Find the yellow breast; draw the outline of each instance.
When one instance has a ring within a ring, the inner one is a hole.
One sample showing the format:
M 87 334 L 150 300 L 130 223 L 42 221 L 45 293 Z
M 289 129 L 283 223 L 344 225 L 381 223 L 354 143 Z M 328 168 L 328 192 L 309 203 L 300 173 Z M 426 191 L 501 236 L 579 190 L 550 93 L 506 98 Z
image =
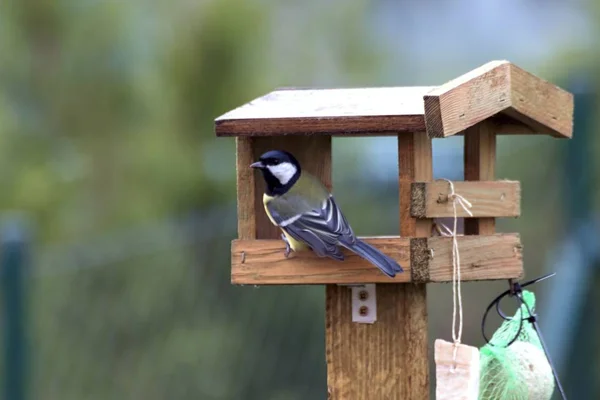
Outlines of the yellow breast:
M 263 195 L 263 203 L 265 210 L 266 213 L 272 223 L 272 224 L 277 225 L 275 221 L 273 219 L 267 207 L 267 203 L 274 197 L 267 195 L 266 193 L 264 194 Z
M 300 242 L 293 238 L 283 229 L 280 229 L 283 233 L 288 241 L 293 251 L 299 251 L 304 250 L 308 248 L 308 246 L 302 242 Z M 264 194 L 263 197 L 263 204 L 267 215 L 270 220 L 273 224 L 273 225 L 277 225 L 273 219 L 267 207 L 267 203 L 274 197 Z

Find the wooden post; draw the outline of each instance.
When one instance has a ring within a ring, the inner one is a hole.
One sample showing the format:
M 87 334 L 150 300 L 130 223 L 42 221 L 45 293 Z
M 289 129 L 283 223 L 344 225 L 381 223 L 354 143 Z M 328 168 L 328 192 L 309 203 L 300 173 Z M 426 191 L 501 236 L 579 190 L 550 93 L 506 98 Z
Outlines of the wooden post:
M 404 294 L 404 326 L 403 342 L 406 346 L 406 352 L 404 362 L 405 390 L 397 399 L 429 399 L 427 313 L 426 284 L 396 285 L 396 291 Z M 415 181 L 429 181 L 433 180 L 432 163 L 432 142 L 425 131 L 398 136 L 400 219 L 400 236 L 427 237 L 431 234 L 431 219 L 417 219 L 412 217 L 410 213 L 410 205 L 412 185 Z
M 426 333 L 426 324 L 423 307 L 412 311 L 411 305 L 424 299 L 424 285 L 416 290 L 411 290 L 412 284 L 399 285 L 387 284 L 378 284 L 376 289 L 378 314 L 376 324 L 360 324 L 352 322 L 351 305 L 351 291 L 347 286 L 327 285 L 326 302 L 326 340 L 327 378 L 329 399 L 409 399 L 408 393 L 421 393 L 414 399 L 422 399 L 423 390 L 428 393 L 426 368 L 422 372 L 419 364 L 415 367 L 409 356 L 417 352 L 413 348 L 421 350 L 421 334 Z M 417 314 L 417 318 L 412 317 Z
M 493 181 L 495 177 L 496 141 L 495 125 L 493 121 L 486 120 L 470 128 L 466 129 L 464 137 L 464 177 L 465 181 Z M 495 233 L 495 218 L 465 218 L 464 231 L 465 235 L 489 235 Z

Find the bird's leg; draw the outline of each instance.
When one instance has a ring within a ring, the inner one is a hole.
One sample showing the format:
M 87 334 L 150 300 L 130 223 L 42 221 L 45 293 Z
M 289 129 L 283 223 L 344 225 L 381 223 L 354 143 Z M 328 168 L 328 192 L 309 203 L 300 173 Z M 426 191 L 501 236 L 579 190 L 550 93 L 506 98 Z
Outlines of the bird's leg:
M 285 234 L 281 234 L 281 237 L 284 242 L 285 242 L 286 246 L 286 248 L 284 254 L 285 257 L 288 258 L 291 251 L 292 250 L 288 240 L 287 241 L 287 236 L 286 238 Z

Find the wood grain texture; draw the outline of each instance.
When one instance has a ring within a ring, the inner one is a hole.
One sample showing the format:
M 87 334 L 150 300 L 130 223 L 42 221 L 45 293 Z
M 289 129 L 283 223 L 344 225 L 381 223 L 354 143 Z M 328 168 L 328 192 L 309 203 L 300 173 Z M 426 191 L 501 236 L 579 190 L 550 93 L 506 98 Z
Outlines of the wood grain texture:
M 423 95 L 434 87 L 389 87 L 388 88 L 312 89 L 277 90 L 250 102 L 219 117 L 215 120 L 217 136 L 262 136 L 285 135 L 312 135 L 316 134 L 365 136 L 372 135 L 395 135 L 399 132 L 406 132 L 425 129 L 424 116 Z
M 424 131 L 410 135 L 404 135 L 398 136 L 399 170 L 399 185 L 400 217 L 401 221 L 400 228 L 400 234 L 405 236 L 428 237 L 431 233 L 432 221 L 428 219 L 416 218 L 411 215 L 411 206 L 412 186 L 415 181 L 429 181 L 433 179 L 432 162 L 432 144 L 430 139 Z
M 538 131 L 559 138 L 571 138 L 573 133 L 574 96 L 570 93 L 545 80 L 539 78 L 511 63 L 510 68 L 511 92 L 511 107 L 505 113 Z
M 470 202 L 473 206 L 470 210 L 474 217 L 519 217 L 521 210 L 521 189 L 519 181 L 493 181 L 453 182 L 455 192 Z M 410 215 L 417 218 L 435 218 L 454 217 L 453 201 L 448 199 L 450 191 L 449 183 L 444 181 L 437 181 L 433 182 L 420 182 L 412 184 Z M 469 217 L 468 213 L 458 205 L 456 209 L 458 217 Z
M 458 237 L 461 266 L 461 281 L 493 280 L 498 279 L 508 279 L 507 276 L 521 278 L 523 273 L 522 252 L 522 246 L 518 234 L 495 234 L 491 235 L 472 235 Z M 433 256 L 428 265 L 430 282 L 448 282 L 452 280 L 452 237 L 438 237 L 428 238 L 428 246 L 433 252 Z
M 341 284 L 393 282 L 410 282 L 410 239 L 394 237 L 378 237 L 365 240 L 381 251 L 398 261 L 405 271 L 394 278 L 389 278 L 373 265 L 347 250 L 343 251 L 346 259 L 342 262 L 316 256 L 312 251 L 292 252 L 287 260 L 284 256 L 285 244 L 277 240 L 266 240 L 256 241 L 236 240 L 232 242 L 232 282 L 236 284 Z
M 532 132 L 546 134 L 559 138 L 570 138 L 572 134 L 573 112 L 573 95 L 554 85 L 523 70 L 507 61 L 493 61 L 467 73 L 432 90 L 424 96 L 425 126 L 430 137 L 445 137 L 457 134 L 476 124 L 500 113 L 506 114 L 519 123 L 526 125 Z M 525 129 L 514 129 L 513 133 L 530 133 Z
M 256 220 L 254 171 L 249 166 L 254 160 L 252 138 L 236 138 L 236 174 L 237 196 L 238 239 L 252 239 L 256 238 Z
M 351 292 L 349 288 L 329 285 L 327 291 L 326 328 L 328 381 L 328 399 L 337 400 L 355 399 L 368 400 L 393 399 L 409 399 L 401 394 L 405 391 L 404 387 L 410 384 L 410 378 L 405 374 L 411 370 L 410 361 L 405 358 L 410 342 L 404 341 L 405 337 L 403 325 L 397 325 L 398 321 L 410 322 L 405 319 L 406 305 L 410 302 L 411 292 L 396 289 L 398 285 L 381 284 L 376 287 L 377 305 L 377 321 L 373 324 L 363 324 L 353 323 L 351 319 Z M 338 287 L 336 291 L 328 289 Z
M 398 399 L 406 399 L 425 400 L 429 398 L 428 337 L 427 294 L 425 283 L 401 285 L 395 289 L 404 300 L 403 304 L 398 306 L 404 309 L 396 326 L 402 326 L 402 342 L 406 347 L 405 352 L 400 355 L 404 360 L 405 369 L 402 371 L 405 376 L 401 383 Z M 415 219 L 410 214 L 410 195 L 412 183 L 416 181 L 431 181 L 433 177 L 432 143 L 426 132 L 422 131 L 407 135 L 398 135 L 400 229 L 401 236 L 427 237 L 431 235 L 432 221 L 427 219 Z M 410 276 L 426 275 L 413 273 Z
M 424 106 L 427 131 L 430 137 L 447 137 L 460 132 L 504 110 L 510 106 L 510 63 L 506 61 L 493 61 L 467 73 L 458 78 L 436 88 L 424 96 Z
M 436 384 L 436 400 L 478 400 L 479 396 L 480 357 L 478 348 L 460 343 L 456 349 L 456 357 L 454 357 L 454 343 L 448 342 L 437 338 L 435 342 Z
M 406 271 L 390 279 L 371 264 L 348 251 L 343 251 L 347 258 L 342 262 L 317 257 L 312 251 L 293 253 L 286 259 L 283 253 L 286 246 L 279 240 L 233 240 L 232 245 L 232 283 L 237 284 L 271 285 L 354 284 L 374 283 L 445 282 L 452 282 L 452 238 L 443 237 L 417 238 L 382 237 L 363 239 L 399 262 Z M 520 239 L 518 234 L 496 234 L 489 236 L 459 236 L 458 241 L 461 254 L 461 277 L 463 281 L 495 280 L 521 277 L 523 270 Z M 401 289 L 408 285 L 399 285 Z
M 495 179 L 496 140 L 495 125 L 492 121 L 484 121 L 467 129 L 464 138 L 464 177 L 465 181 L 491 181 Z M 465 218 L 464 231 L 466 235 L 489 235 L 495 232 L 495 218 Z

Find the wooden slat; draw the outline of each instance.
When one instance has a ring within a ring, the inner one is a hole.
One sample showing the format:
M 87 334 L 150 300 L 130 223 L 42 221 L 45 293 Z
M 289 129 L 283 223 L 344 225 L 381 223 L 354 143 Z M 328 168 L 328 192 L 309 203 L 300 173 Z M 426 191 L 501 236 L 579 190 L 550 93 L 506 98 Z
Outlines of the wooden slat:
M 519 181 L 508 181 L 453 182 L 455 192 L 470 202 L 473 206 L 470 210 L 474 217 L 519 217 L 521 210 L 521 189 Z M 453 202 L 447 198 L 450 193 L 449 183 L 444 181 L 412 183 L 411 204 L 410 211 L 412 216 L 418 218 L 437 218 L 454 217 Z M 457 206 L 457 217 L 469 217 L 462 207 Z
M 217 136 L 262 136 L 285 135 L 311 135 L 316 134 L 361 136 L 374 135 L 395 135 L 399 132 L 420 131 L 425 130 L 423 96 L 434 87 L 390 87 L 385 88 L 277 90 L 246 104 L 215 119 Z
M 371 264 L 359 257 L 348 251 L 344 251 L 346 258 L 343 262 L 317 257 L 312 251 L 294 252 L 286 259 L 283 254 L 286 245 L 281 241 L 256 241 L 236 240 L 232 241 L 232 282 L 236 284 L 326 284 L 374 282 L 410 282 L 410 240 L 406 238 L 391 237 L 367 240 L 383 252 L 396 260 L 406 269 L 406 273 L 399 274 L 393 279 L 388 277 Z
M 445 137 L 457 134 L 488 118 L 502 113 L 527 126 L 534 132 L 545 134 L 560 138 L 568 138 L 572 137 L 573 95 L 548 82 L 525 71 L 507 61 L 493 61 L 432 90 L 424 96 L 424 107 L 426 128 L 430 137 Z M 513 129 L 513 133 L 531 133 L 526 129 Z
M 364 238 L 369 243 L 375 246 L 398 261 L 406 271 L 392 279 L 384 275 L 375 267 L 366 261 L 350 252 L 343 251 L 347 258 L 342 262 L 318 257 L 310 251 L 293 253 L 286 259 L 283 254 L 285 246 L 281 240 L 233 240 L 232 245 L 232 283 L 237 284 L 273 285 L 353 284 L 367 283 L 452 282 L 452 243 L 450 237 L 411 238 L 399 237 Z M 461 259 L 461 277 L 463 281 L 495 280 L 521 277 L 523 272 L 520 240 L 518 234 L 497 234 L 489 236 L 458 236 Z
M 458 238 L 461 266 L 461 281 L 471 281 L 521 278 L 523 274 L 522 253 L 522 247 L 518 234 L 496 234 L 492 235 L 476 235 L 462 236 Z M 452 237 L 432 237 L 427 240 L 429 249 L 433 250 L 433 258 L 428 261 L 429 282 L 452 282 Z
M 484 121 L 467 129 L 464 138 L 464 177 L 465 181 L 491 181 L 495 179 L 496 140 L 496 135 L 495 131 L 496 125 L 490 121 Z M 465 218 L 464 233 L 467 235 L 489 235 L 495 232 L 495 218 Z
M 232 270 L 231 275 L 231 283 L 243 285 L 309 285 L 369 283 L 452 282 L 452 238 L 438 236 L 429 238 L 380 237 L 364 239 L 399 262 L 406 272 L 389 278 L 368 262 L 348 251 L 344 251 L 346 258 L 343 262 L 318 257 L 310 251 L 293 253 L 286 259 L 283 254 L 285 246 L 281 240 L 233 240 L 231 247 Z M 458 236 L 461 262 L 461 280 L 472 281 L 517 278 L 522 275 L 523 269 L 519 234 L 497 234 L 488 236 Z

